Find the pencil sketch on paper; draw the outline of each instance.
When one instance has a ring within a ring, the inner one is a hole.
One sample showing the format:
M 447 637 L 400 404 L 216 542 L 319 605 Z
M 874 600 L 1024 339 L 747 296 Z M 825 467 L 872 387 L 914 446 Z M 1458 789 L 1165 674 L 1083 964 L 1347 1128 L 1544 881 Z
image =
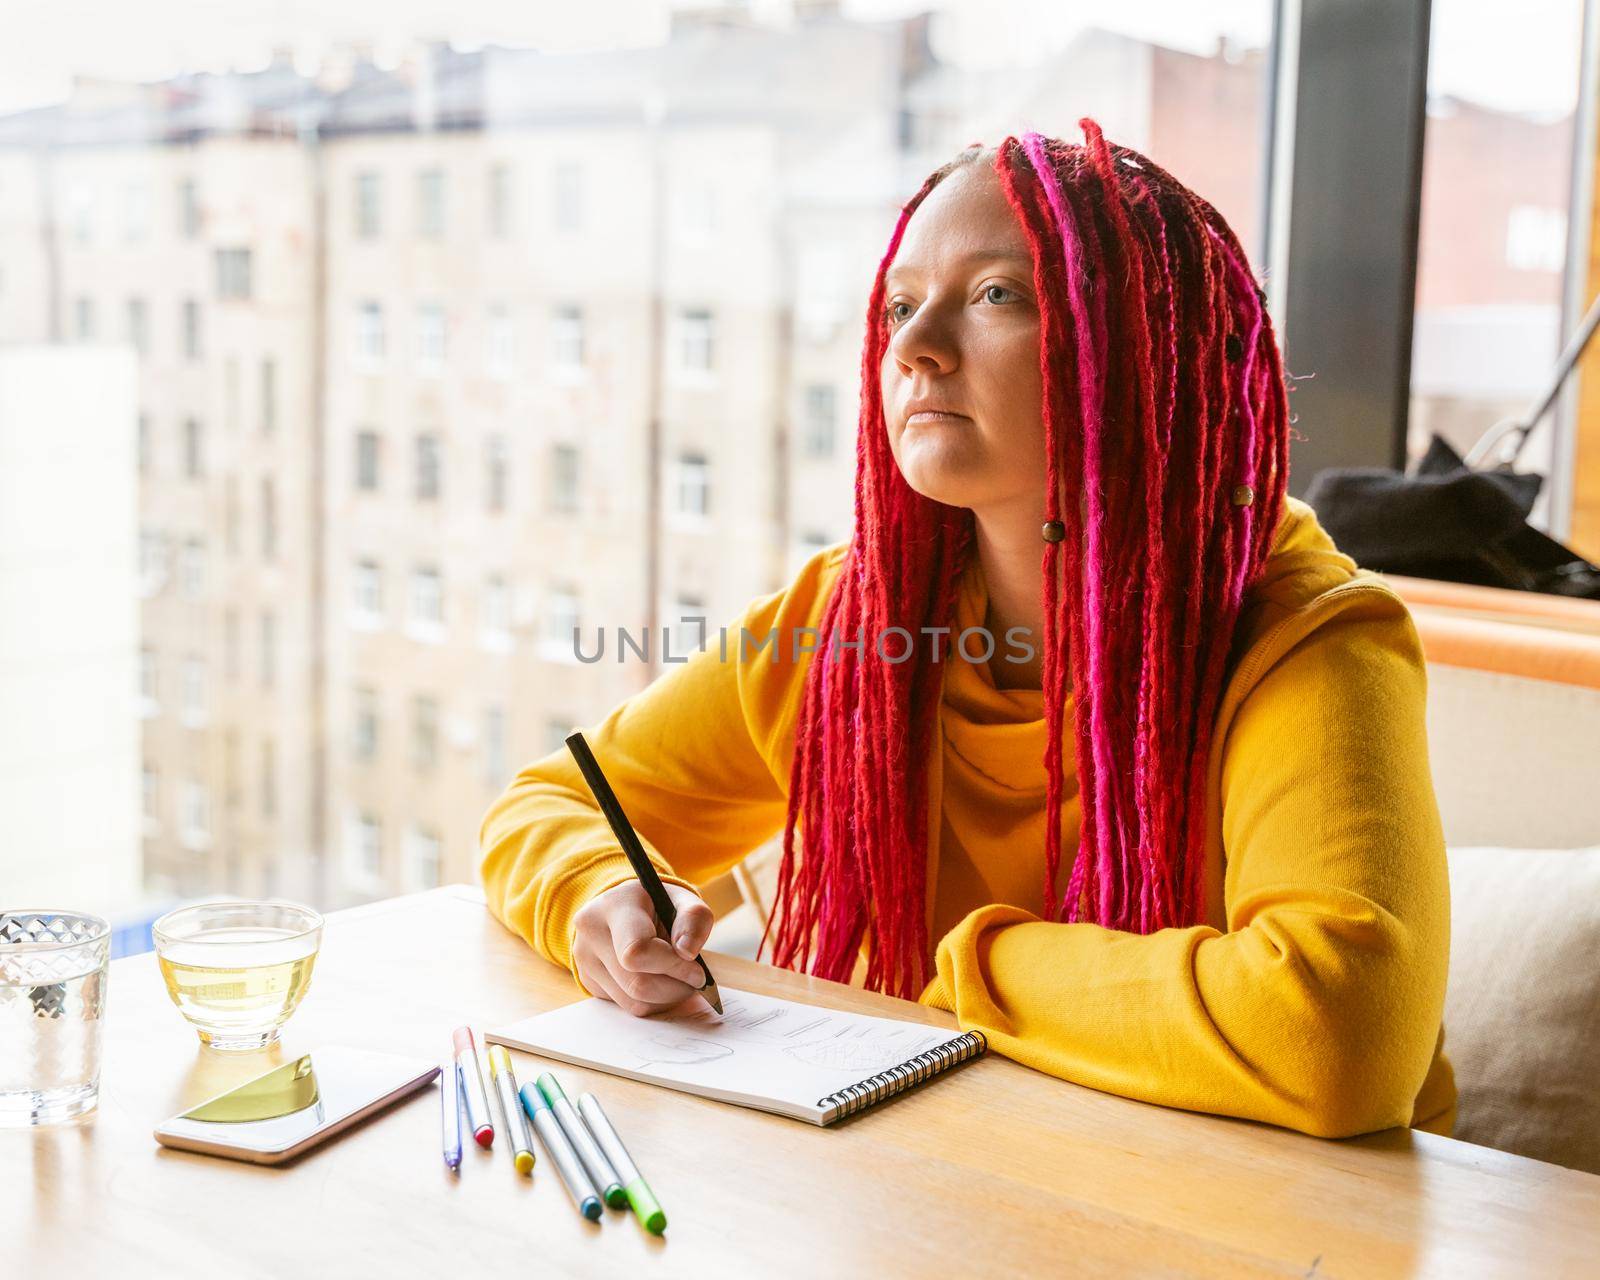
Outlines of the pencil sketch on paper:
M 671 1032 L 658 1032 L 638 1047 L 638 1067 L 644 1068 L 656 1065 L 701 1065 L 726 1058 L 734 1053 L 733 1047 L 703 1038 Z

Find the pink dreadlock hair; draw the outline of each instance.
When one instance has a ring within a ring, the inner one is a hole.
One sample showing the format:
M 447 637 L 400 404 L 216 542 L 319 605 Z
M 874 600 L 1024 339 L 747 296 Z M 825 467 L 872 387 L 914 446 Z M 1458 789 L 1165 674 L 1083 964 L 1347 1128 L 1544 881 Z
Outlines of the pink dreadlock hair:
M 1139 934 L 1196 921 L 1203 911 L 1204 780 L 1213 722 L 1242 596 L 1265 564 L 1287 480 L 1288 421 L 1284 375 L 1264 299 L 1235 235 L 1214 208 L 1141 153 L 1107 143 L 1095 121 L 1082 118 L 1083 146 L 1028 132 L 987 153 L 975 143 L 932 174 L 903 207 L 871 292 L 862 362 L 854 533 L 822 623 L 823 643 L 805 678 L 778 885 L 774 961 L 844 981 L 867 943 L 866 986 L 913 998 L 928 980 L 926 763 L 942 685 L 937 653 L 918 643 L 909 661 L 883 661 L 873 642 L 890 628 L 948 627 L 974 535 L 972 511 L 929 500 L 909 487 L 892 456 L 883 415 L 880 370 L 889 339 L 884 280 L 913 212 L 945 176 L 989 154 L 1030 247 L 1040 318 L 1047 520 L 1060 522 L 1066 536 L 1042 543 L 1047 800 L 1043 919 L 1090 922 Z M 1070 681 L 1081 816 L 1079 843 L 1065 892 L 1058 894 L 1063 722 Z M 841 637 L 866 643 L 825 653 Z M 795 857 L 795 829 L 803 830 L 804 858 Z

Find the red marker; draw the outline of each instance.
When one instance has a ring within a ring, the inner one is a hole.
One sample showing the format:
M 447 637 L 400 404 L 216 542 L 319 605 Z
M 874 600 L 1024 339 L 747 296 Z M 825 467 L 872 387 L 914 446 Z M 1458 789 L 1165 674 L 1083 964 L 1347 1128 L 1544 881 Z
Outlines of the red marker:
M 453 1034 L 455 1057 L 463 1078 L 468 1120 L 475 1140 L 481 1147 L 487 1148 L 492 1145 L 494 1137 L 486 1091 L 472 1033 L 469 1027 L 461 1026 Z

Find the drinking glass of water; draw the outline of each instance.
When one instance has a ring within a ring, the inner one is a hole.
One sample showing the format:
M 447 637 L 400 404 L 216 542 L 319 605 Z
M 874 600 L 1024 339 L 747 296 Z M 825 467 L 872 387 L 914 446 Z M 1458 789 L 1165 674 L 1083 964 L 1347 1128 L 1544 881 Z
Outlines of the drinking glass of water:
M 41 910 L 0 912 L 0 1126 L 37 1125 L 63 1121 L 92 1110 L 97 1105 L 101 1056 L 101 1032 L 109 967 L 110 929 L 106 919 L 80 913 Z

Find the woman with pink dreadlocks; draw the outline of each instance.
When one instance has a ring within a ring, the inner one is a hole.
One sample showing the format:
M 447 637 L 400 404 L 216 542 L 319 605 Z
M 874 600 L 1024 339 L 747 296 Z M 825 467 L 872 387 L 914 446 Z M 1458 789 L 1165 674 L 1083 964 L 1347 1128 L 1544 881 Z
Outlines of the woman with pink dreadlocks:
M 643 1016 L 692 997 L 712 914 L 695 892 L 781 831 L 782 859 L 766 939 L 774 963 L 946 1008 L 1003 1054 L 1071 1081 L 1137 1099 L 1340 1137 L 1403 1124 L 1449 1133 L 1456 1093 L 1441 1043 L 1449 919 L 1444 843 L 1427 760 L 1424 662 L 1410 615 L 1390 587 L 1337 550 L 1307 505 L 1287 495 L 1287 389 L 1265 299 L 1234 234 L 1214 208 L 1145 156 L 1109 143 L 1087 118 L 1082 146 L 1033 134 L 968 149 L 932 174 L 901 212 L 872 288 L 863 353 L 853 536 L 814 555 L 787 588 L 753 602 L 714 642 L 584 731 L 679 909 L 671 939 L 659 937 L 647 897 L 565 752 L 529 764 L 488 811 L 480 837 L 490 910 L 590 992 Z

